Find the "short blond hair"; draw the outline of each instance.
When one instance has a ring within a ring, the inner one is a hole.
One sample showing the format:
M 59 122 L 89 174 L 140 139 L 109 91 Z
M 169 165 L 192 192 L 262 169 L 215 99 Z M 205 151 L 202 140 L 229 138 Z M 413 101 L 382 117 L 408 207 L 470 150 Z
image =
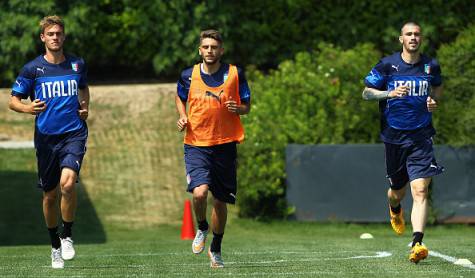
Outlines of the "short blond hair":
M 59 25 L 63 30 L 64 33 L 65 29 L 65 25 L 63 20 L 60 16 L 54 15 L 50 15 L 52 16 L 46 16 L 41 20 L 39 24 L 41 29 L 41 34 L 43 34 L 46 28 L 47 28 L 54 25 Z

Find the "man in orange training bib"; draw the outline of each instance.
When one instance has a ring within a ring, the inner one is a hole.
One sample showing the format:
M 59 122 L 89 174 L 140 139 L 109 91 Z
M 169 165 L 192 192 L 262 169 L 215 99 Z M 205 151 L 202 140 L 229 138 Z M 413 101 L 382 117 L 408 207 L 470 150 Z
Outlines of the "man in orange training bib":
M 179 115 L 177 126 L 180 131 L 186 130 L 184 141 L 184 148 L 188 187 L 187 191 L 193 193 L 193 205 L 198 224 L 198 230 L 192 245 L 193 254 L 201 254 L 204 250 L 209 227 L 206 217 L 208 191 L 212 191 L 213 199 L 213 207 L 211 217 L 213 237 L 208 253 L 212 268 L 225 267 L 221 255 L 221 245 L 227 218 L 227 203 L 234 204 L 236 200 L 237 182 L 236 178 L 237 158 L 236 144 L 242 142 L 244 138 L 244 131 L 239 117 L 250 112 L 250 91 L 243 71 L 234 65 L 221 63 L 220 59 L 224 52 L 223 43 L 220 33 L 214 29 L 201 32 L 200 39 L 199 53 L 202 58 L 202 62 L 184 70 L 177 84 L 176 104 Z

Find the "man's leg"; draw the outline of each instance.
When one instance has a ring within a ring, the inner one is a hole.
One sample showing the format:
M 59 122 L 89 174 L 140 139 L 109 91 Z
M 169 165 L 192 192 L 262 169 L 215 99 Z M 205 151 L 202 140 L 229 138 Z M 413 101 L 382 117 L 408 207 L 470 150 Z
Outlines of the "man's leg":
M 413 228 L 413 239 L 411 251 L 409 256 L 409 260 L 417 264 L 420 261 L 426 258 L 429 252 L 426 246 L 422 245 L 422 241 L 424 234 L 424 229 L 426 224 L 428 212 L 428 187 L 431 181 L 431 178 L 419 178 L 411 181 L 411 188 L 413 199 L 413 206 L 411 216 L 411 220 Z
M 58 249 L 60 248 L 60 242 L 59 237 L 57 233 L 58 225 L 58 204 L 57 199 L 58 201 L 58 196 L 59 186 L 54 189 L 43 193 L 43 211 L 45 222 L 50 234 L 51 242 L 53 248 Z
M 227 219 L 227 204 L 215 198 L 214 201 L 213 205 L 212 216 L 211 214 L 213 228 L 212 229 L 214 234 L 223 234 L 225 230 L 225 227 Z
M 385 158 L 387 175 L 390 184 L 390 188 L 387 193 L 390 213 L 390 220 L 392 228 L 399 236 L 405 232 L 405 223 L 403 210 L 401 207 L 401 202 L 405 196 L 406 191 L 409 180 L 406 165 L 407 149 L 402 146 L 393 144 L 385 143 Z
M 61 200 L 61 212 L 63 223 L 63 230 L 61 238 L 62 248 L 62 255 L 63 259 L 67 260 L 71 260 L 75 255 L 75 251 L 73 245 L 72 237 L 72 233 L 71 229 L 74 221 L 77 204 L 77 196 L 75 188 L 77 177 L 77 173 L 73 170 L 69 168 L 65 167 L 61 170 L 60 186 L 62 195 Z
M 406 191 L 407 186 L 402 187 L 404 188 L 398 189 L 389 189 L 387 194 L 389 203 L 392 208 L 396 208 L 400 207 L 400 204 L 403 199 L 404 199 Z
M 198 230 L 192 244 L 192 250 L 194 254 L 198 254 L 202 253 L 205 247 L 206 237 L 207 237 L 209 225 L 206 219 L 207 203 L 207 199 L 209 188 L 208 184 L 203 184 L 198 186 L 193 189 L 193 206 L 198 225 Z
M 211 267 L 217 268 L 225 266 L 221 257 L 221 244 L 225 229 L 227 218 L 227 204 L 215 198 L 214 200 L 211 218 L 212 218 L 212 223 L 213 239 L 210 247 L 209 254 L 211 261 Z
M 72 222 L 74 221 L 77 204 L 77 196 L 75 186 L 77 178 L 77 174 L 74 170 L 64 167 L 61 172 L 60 186 L 62 195 L 61 202 L 61 210 L 62 218 L 64 222 Z
M 407 184 L 400 188 L 396 189 L 391 187 L 388 191 L 388 198 L 390 214 L 390 219 L 391 225 L 396 234 L 400 235 L 404 233 L 405 229 L 405 223 L 403 210 L 401 206 L 401 203 L 406 193 Z
M 207 201 L 207 199 L 209 187 L 207 184 L 203 184 L 198 186 L 193 189 L 193 206 L 194 210 L 198 223 L 202 221 L 206 221 Z
M 431 178 L 420 178 L 414 180 L 410 182 L 413 200 L 413 206 L 411 216 L 411 220 L 414 234 L 416 234 L 414 240 L 413 245 L 418 242 L 421 243 L 427 219 L 428 211 L 428 187 L 431 181 Z
M 52 264 L 52 268 L 64 268 L 64 262 L 61 256 L 61 243 L 60 238 L 58 234 L 58 214 L 59 210 L 58 205 L 58 196 L 59 186 L 58 186 L 52 190 L 43 193 L 43 211 L 46 224 L 48 229 L 52 247 L 51 254 Z

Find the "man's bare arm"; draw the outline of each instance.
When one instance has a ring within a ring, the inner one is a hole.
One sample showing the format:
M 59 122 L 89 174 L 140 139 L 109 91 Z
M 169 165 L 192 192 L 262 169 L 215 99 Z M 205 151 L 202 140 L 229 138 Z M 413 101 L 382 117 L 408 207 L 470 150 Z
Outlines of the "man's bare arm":
M 244 115 L 249 113 L 251 109 L 251 103 L 250 101 L 248 102 L 241 102 L 241 103 L 238 107 L 236 113 L 238 113 L 240 115 Z
M 80 104 L 80 110 L 78 111 L 79 115 L 79 117 L 83 120 L 87 120 L 88 116 L 89 108 L 90 94 L 88 86 L 87 85 L 84 89 L 80 89 L 79 91 L 78 100 Z
M 366 87 L 363 91 L 362 96 L 364 100 L 380 100 L 399 97 L 403 97 L 406 96 L 409 91 L 409 87 L 405 86 L 400 86 L 395 89 L 396 90 L 390 91 L 385 91 L 379 90 L 372 88 Z
M 177 121 L 177 126 L 179 130 L 179 131 L 183 131 L 185 128 L 187 124 L 186 106 L 186 102 L 185 101 L 181 100 L 179 96 L 175 96 L 175 102 L 178 114 L 179 114 L 179 118 Z
M 362 96 L 364 100 L 381 100 L 389 98 L 389 96 L 388 98 L 389 92 L 387 91 L 383 91 L 372 88 L 366 87 L 365 88 L 363 91 Z
M 26 113 L 34 115 L 36 115 L 46 110 L 46 105 L 44 101 L 40 101 L 39 99 L 36 99 L 32 102 L 28 104 L 23 103 L 20 97 L 12 95 L 10 99 L 9 106 L 10 109 L 17 112 L 22 113 Z

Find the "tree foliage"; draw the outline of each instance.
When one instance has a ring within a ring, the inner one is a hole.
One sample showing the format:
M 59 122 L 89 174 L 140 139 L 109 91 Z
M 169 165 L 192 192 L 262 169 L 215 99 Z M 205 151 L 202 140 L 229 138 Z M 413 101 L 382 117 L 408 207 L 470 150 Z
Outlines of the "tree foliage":
M 404 20 L 416 20 L 423 25 L 427 41 L 425 52 L 431 54 L 444 42 L 451 42 L 463 28 L 474 21 L 475 7 L 471 0 L 392 1 L 374 0 L 351 1 L 347 0 L 330 1 L 294 0 L 233 1 L 215 0 L 209 1 L 175 0 L 168 1 L 158 0 L 72 0 L 68 1 L 52 0 L 35 0 L 29 1 L 7 0 L 0 2 L 0 17 L 2 21 L 0 28 L 0 85 L 9 86 L 23 64 L 40 53 L 43 47 L 38 37 L 38 22 L 44 15 L 55 14 L 64 16 L 67 26 L 66 51 L 85 57 L 90 67 L 90 79 L 120 79 L 177 77 L 182 68 L 198 61 L 197 48 L 199 31 L 203 29 L 214 28 L 221 30 L 225 39 L 226 56 L 229 61 L 244 66 L 253 64 L 264 70 L 274 68 L 282 61 L 293 58 L 297 52 L 313 50 L 321 42 L 329 42 L 346 50 L 358 43 L 371 42 L 383 53 L 393 52 L 398 46 L 393 43 Z

